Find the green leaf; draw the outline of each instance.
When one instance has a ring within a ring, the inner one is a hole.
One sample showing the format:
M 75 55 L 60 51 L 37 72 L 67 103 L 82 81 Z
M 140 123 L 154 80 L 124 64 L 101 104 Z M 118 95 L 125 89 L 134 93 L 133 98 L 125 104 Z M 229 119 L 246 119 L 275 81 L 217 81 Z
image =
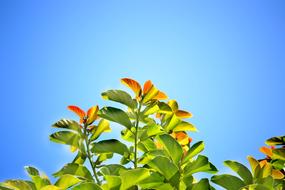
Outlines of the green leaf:
M 183 160 L 183 164 L 184 163 L 188 161 L 192 158 L 197 155 L 204 150 L 204 146 L 205 146 L 203 141 L 200 141 L 191 146 Z
M 122 171 L 128 170 L 123 166 L 118 164 L 108 164 L 110 165 L 106 165 L 102 167 L 101 167 L 100 171 L 104 176 L 107 175 L 114 175 L 119 176 L 119 172 Z
M 74 163 L 68 163 L 70 164 L 66 164 L 62 169 L 52 175 L 55 177 L 60 177 L 64 175 L 68 174 L 76 176 L 85 178 L 85 179 L 93 181 L 93 178 L 90 172 L 85 166 Z
M 167 180 L 171 180 L 171 179 L 176 177 L 176 176 L 179 172 L 179 170 L 177 166 L 168 158 L 163 156 L 157 156 L 152 160 L 147 163 L 147 165 L 151 167 L 153 169 L 162 174 Z
M 85 154 L 80 151 L 79 150 L 76 156 L 72 162 L 73 163 L 80 164 L 84 164 L 85 161 L 87 157 L 86 154 Z
M 97 139 L 102 133 L 106 131 L 110 131 L 111 130 L 110 128 L 110 124 L 107 120 L 103 119 L 101 119 L 97 127 L 95 128 L 93 133 L 90 139 L 90 141 L 93 141 Z
M 98 185 L 92 182 L 86 182 L 82 183 L 78 185 L 71 189 L 74 190 L 102 190 L 102 188 Z
M 179 119 L 175 114 L 171 114 L 173 115 L 168 118 L 170 119 L 167 119 L 166 124 L 164 127 L 166 131 L 167 132 L 172 131 L 181 121 L 180 117 Z
M 143 180 L 139 182 L 139 186 L 143 189 L 153 189 L 153 188 L 164 184 L 164 177 L 161 175 L 157 173 L 154 172 L 150 174 L 150 176 Z
M 22 180 L 9 180 L 5 181 L 6 182 L 0 184 L 0 189 L 3 188 L 3 189 L 5 188 L 10 189 L 8 188 L 15 190 L 33 190 L 31 186 L 26 181 Z
M 181 122 L 173 128 L 174 133 L 175 132 L 184 131 L 189 131 L 196 132 L 197 130 L 197 128 L 192 124 L 188 122 L 184 121 Z
M 182 147 L 181 146 L 174 138 L 167 134 L 162 134 L 164 135 L 157 136 L 157 140 L 162 144 L 164 148 L 171 158 L 176 165 L 178 165 L 182 157 L 183 153 Z
M 107 175 L 103 177 L 105 177 L 107 183 L 103 185 L 104 188 L 102 189 L 107 190 L 119 190 L 121 185 L 121 178 L 118 176 Z
M 109 100 L 124 104 L 125 105 L 133 109 L 136 108 L 137 104 L 136 100 L 132 99 L 132 98 L 127 92 L 120 90 L 109 90 L 105 92 L 104 92 L 101 94 L 103 98 Z
M 224 164 L 230 168 L 238 174 L 244 181 L 244 182 L 246 185 L 254 183 L 253 182 L 253 177 L 251 173 L 247 167 L 240 163 L 233 161 L 227 160 L 229 161 L 225 161 Z
M 164 102 L 162 102 L 158 101 L 157 104 L 157 105 L 159 108 L 158 112 L 161 113 L 167 114 L 172 112 L 172 110 L 170 106 Z
M 79 183 L 80 182 L 82 181 L 73 175 L 68 174 L 64 174 L 66 175 L 62 175 L 56 182 L 55 185 L 60 188 L 65 189 L 69 188 Z
M 213 173 L 217 172 L 217 170 L 214 165 L 213 165 L 209 162 L 207 157 L 200 155 L 199 155 L 196 160 L 193 161 L 188 163 L 185 167 L 184 170 L 185 176 L 188 176 L 198 172 L 202 172 Z
M 285 161 L 285 149 L 283 148 L 276 148 L 278 149 L 273 149 L 272 151 L 273 155 L 272 158 L 275 159 L 279 159 Z
M 40 174 L 40 173 L 35 167 L 29 166 L 25 166 L 25 168 L 27 172 L 30 176 L 39 176 Z
M 115 139 L 108 139 L 110 140 L 105 140 L 98 142 L 92 143 L 92 146 L 91 151 L 94 153 L 116 153 L 122 155 L 126 154 L 124 153 L 129 153 L 129 151 L 126 145 Z
M 47 176 L 43 175 L 44 176 L 41 176 L 39 171 L 35 168 L 31 166 L 25 166 L 25 168 L 27 172 L 31 178 L 35 187 L 37 188 L 35 189 L 40 189 L 45 186 L 50 185 L 51 183 Z
M 194 184 L 191 190 L 210 190 L 212 189 L 209 183 L 208 179 L 204 179 L 206 178 L 202 179 L 197 183 Z
M 270 146 L 283 145 L 285 145 L 285 136 L 276 136 L 278 137 L 273 137 L 269 139 L 267 139 L 265 143 Z
M 72 130 L 80 133 L 81 132 L 81 128 L 78 122 L 74 121 L 75 120 L 66 119 L 62 119 L 58 121 L 52 125 L 52 127 L 66 129 Z
M 120 172 L 121 180 L 122 184 L 121 185 L 121 190 L 125 190 L 135 185 L 140 184 L 138 183 L 150 176 L 150 173 L 148 169 L 142 168 L 138 168 L 136 169 L 135 169 L 123 171 Z
M 57 143 L 69 145 L 74 146 L 79 148 L 79 141 L 81 137 L 76 133 L 71 131 L 58 131 L 60 132 L 56 132 L 50 135 L 50 140 Z
M 221 186 L 228 190 L 238 190 L 243 187 L 245 186 L 244 182 L 239 178 L 238 177 L 226 174 L 221 174 L 223 175 L 216 175 L 211 178 L 211 180 L 212 182 Z
M 43 187 L 39 190 L 63 190 L 58 187 L 53 185 L 52 185 L 48 185 Z
M 132 125 L 132 124 L 128 116 L 125 112 L 120 109 L 112 107 L 104 107 L 99 111 L 98 115 L 102 118 L 118 123 L 128 128 L 129 129 L 131 129 Z

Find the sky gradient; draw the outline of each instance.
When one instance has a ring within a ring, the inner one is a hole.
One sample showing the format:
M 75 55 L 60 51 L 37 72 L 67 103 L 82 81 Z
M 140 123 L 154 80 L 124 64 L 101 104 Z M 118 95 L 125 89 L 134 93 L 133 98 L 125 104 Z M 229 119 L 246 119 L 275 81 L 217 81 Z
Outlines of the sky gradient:
M 0 106 L 1 128 L 0 149 L 0 181 L 12 178 L 26 178 L 23 166 L 34 165 L 46 172 L 49 176 L 74 157 L 65 146 L 49 142 L 48 136 L 52 131 L 51 124 L 61 118 L 77 118 L 65 108 L 72 103 L 86 109 L 95 104 L 102 106 L 111 104 L 101 99 L 100 95 L 104 90 L 121 88 L 125 89 L 118 80 L 123 77 L 131 77 L 141 82 L 151 79 L 157 87 L 167 93 L 171 99 L 177 99 L 181 108 L 192 112 L 194 117 L 188 120 L 199 128 L 199 133 L 189 135 L 196 141 L 204 140 L 207 148 L 204 152 L 217 167 L 223 171 L 222 161 L 232 159 L 245 163 L 247 154 L 258 158 L 262 157 L 259 148 L 268 137 L 285 134 L 285 84 L 285 2 L 280 0 L 198 1 L 179 0 L 175 1 L 161 0 L 115 1 L 70 1 L 64 0 L 34 1 L 1 0 L 0 5 Z M 113 133 L 103 135 L 102 138 L 119 138 L 119 127 L 113 126 Z

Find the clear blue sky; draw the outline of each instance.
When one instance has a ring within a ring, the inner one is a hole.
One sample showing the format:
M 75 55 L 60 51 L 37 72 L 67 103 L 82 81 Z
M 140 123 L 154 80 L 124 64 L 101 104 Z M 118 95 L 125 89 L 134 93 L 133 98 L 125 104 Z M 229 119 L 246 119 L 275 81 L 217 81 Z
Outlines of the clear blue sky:
M 47 136 L 51 133 L 50 124 L 63 117 L 71 117 L 76 120 L 73 114 L 66 110 L 66 106 L 72 104 L 79 105 L 86 109 L 95 104 L 104 105 L 109 104 L 101 99 L 100 93 L 106 89 L 122 87 L 118 79 L 124 77 L 133 77 L 141 82 L 150 79 L 171 98 L 177 99 L 183 109 L 190 110 L 195 116 L 191 120 L 201 132 L 192 135 L 194 141 L 204 140 L 206 144 L 205 154 L 209 156 L 212 162 L 222 170 L 222 160 L 233 159 L 244 162 L 247 155 L 262 156 L 258 149 L 268 137 L 285 133 L 285 16 L 285 2 L 281 0 L 244 0 L 232 1 L 228 0 L 206 1 L 175 0 L 101 1 L 89 1 L 51 0 L 46 1 L 0 0 L 0 106 L 1 127 L 0 150 L 0 181 L 9 178 L 25 178 L 23 167 L 30 164 L 38 167 L 46 172 L 49 176 L 66 162 L 71 161 L 72 156 L 63 145 L 50 143 Z M 114 134 L 102 137 L 119 137 L 119 133 L 116 129 Z

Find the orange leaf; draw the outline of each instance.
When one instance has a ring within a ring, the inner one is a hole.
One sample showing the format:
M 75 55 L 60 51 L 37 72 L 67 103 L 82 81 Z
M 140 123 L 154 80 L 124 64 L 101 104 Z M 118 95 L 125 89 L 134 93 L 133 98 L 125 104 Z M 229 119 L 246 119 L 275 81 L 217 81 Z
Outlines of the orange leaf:
M 136 95 L 136 97 L 139 97 L 141 94 L 141 90 L 142 92 L 140 84 L 136 81 L 132 79 L 128 78 L 122 78 L 121 81 L 122 83 L 133 90 Z
M 260 151 L 270 157 L 272 157 L 273 156 L 272 149 L 271 149 L 267 147 L 264 146 L 260 148 Z
M 68 106 L 68 109 L 73 112 L 80 117 L 80 123 L 84 122 L 83 121 L 84 116 L 86 115 L 84 111 L 80 108 L 76 106 L 70 105 L 72 106 Z
M 143 94 L 145 94 L 150 90 L 153 85 L 151 81 L 149 80 L 145 82 L 144 85 L 143 90 Z
M 182 118 L 188 118 L 192 117 L 192 114 L 186 111 L 182 110 L 177 110 L 175 113 L 177 117 Z
M 99 108 L 98 106 L 94 106 L 90 108 L 87 113 L 87 124 L 89 125 L 93 123 L 96 119 L 97 117 L 97 113 L 99 109 Z
M 158 93 L 153 99 L 160 100 L 164 100 L 168 98 L 166 94 L 160 91 Z

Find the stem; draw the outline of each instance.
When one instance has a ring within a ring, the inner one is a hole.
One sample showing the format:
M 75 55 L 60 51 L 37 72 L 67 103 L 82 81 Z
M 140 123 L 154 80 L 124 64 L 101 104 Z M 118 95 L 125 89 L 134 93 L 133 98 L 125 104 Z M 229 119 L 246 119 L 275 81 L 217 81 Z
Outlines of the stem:
M 86 131 L 87 127 L 88 126 L 84 126 L 84 135 L 87 152 L 87 157 L 89 161 L 90 165 L 92 169 L 93 174 L 99 186 L 100 184 L 101 186 L 101 183 L 96 172 L 96 166 L 93 161 L 92 158 L 90 151 L 90 147 L 89 146 L 90 144 L 88 140 L 87 129 Z
M 139 106 L 138 110 L 136 114 L 136 118 L 135 129 L 136 129 L 135 131 L 135 135 L 134 150 L 135 148 L 134 153 L 134 168 L 137 168 L 137 152 L 138 138 L 138 134 L 139 120 L 139 116 L 141 108 L 141 104 L 139 101 Z

